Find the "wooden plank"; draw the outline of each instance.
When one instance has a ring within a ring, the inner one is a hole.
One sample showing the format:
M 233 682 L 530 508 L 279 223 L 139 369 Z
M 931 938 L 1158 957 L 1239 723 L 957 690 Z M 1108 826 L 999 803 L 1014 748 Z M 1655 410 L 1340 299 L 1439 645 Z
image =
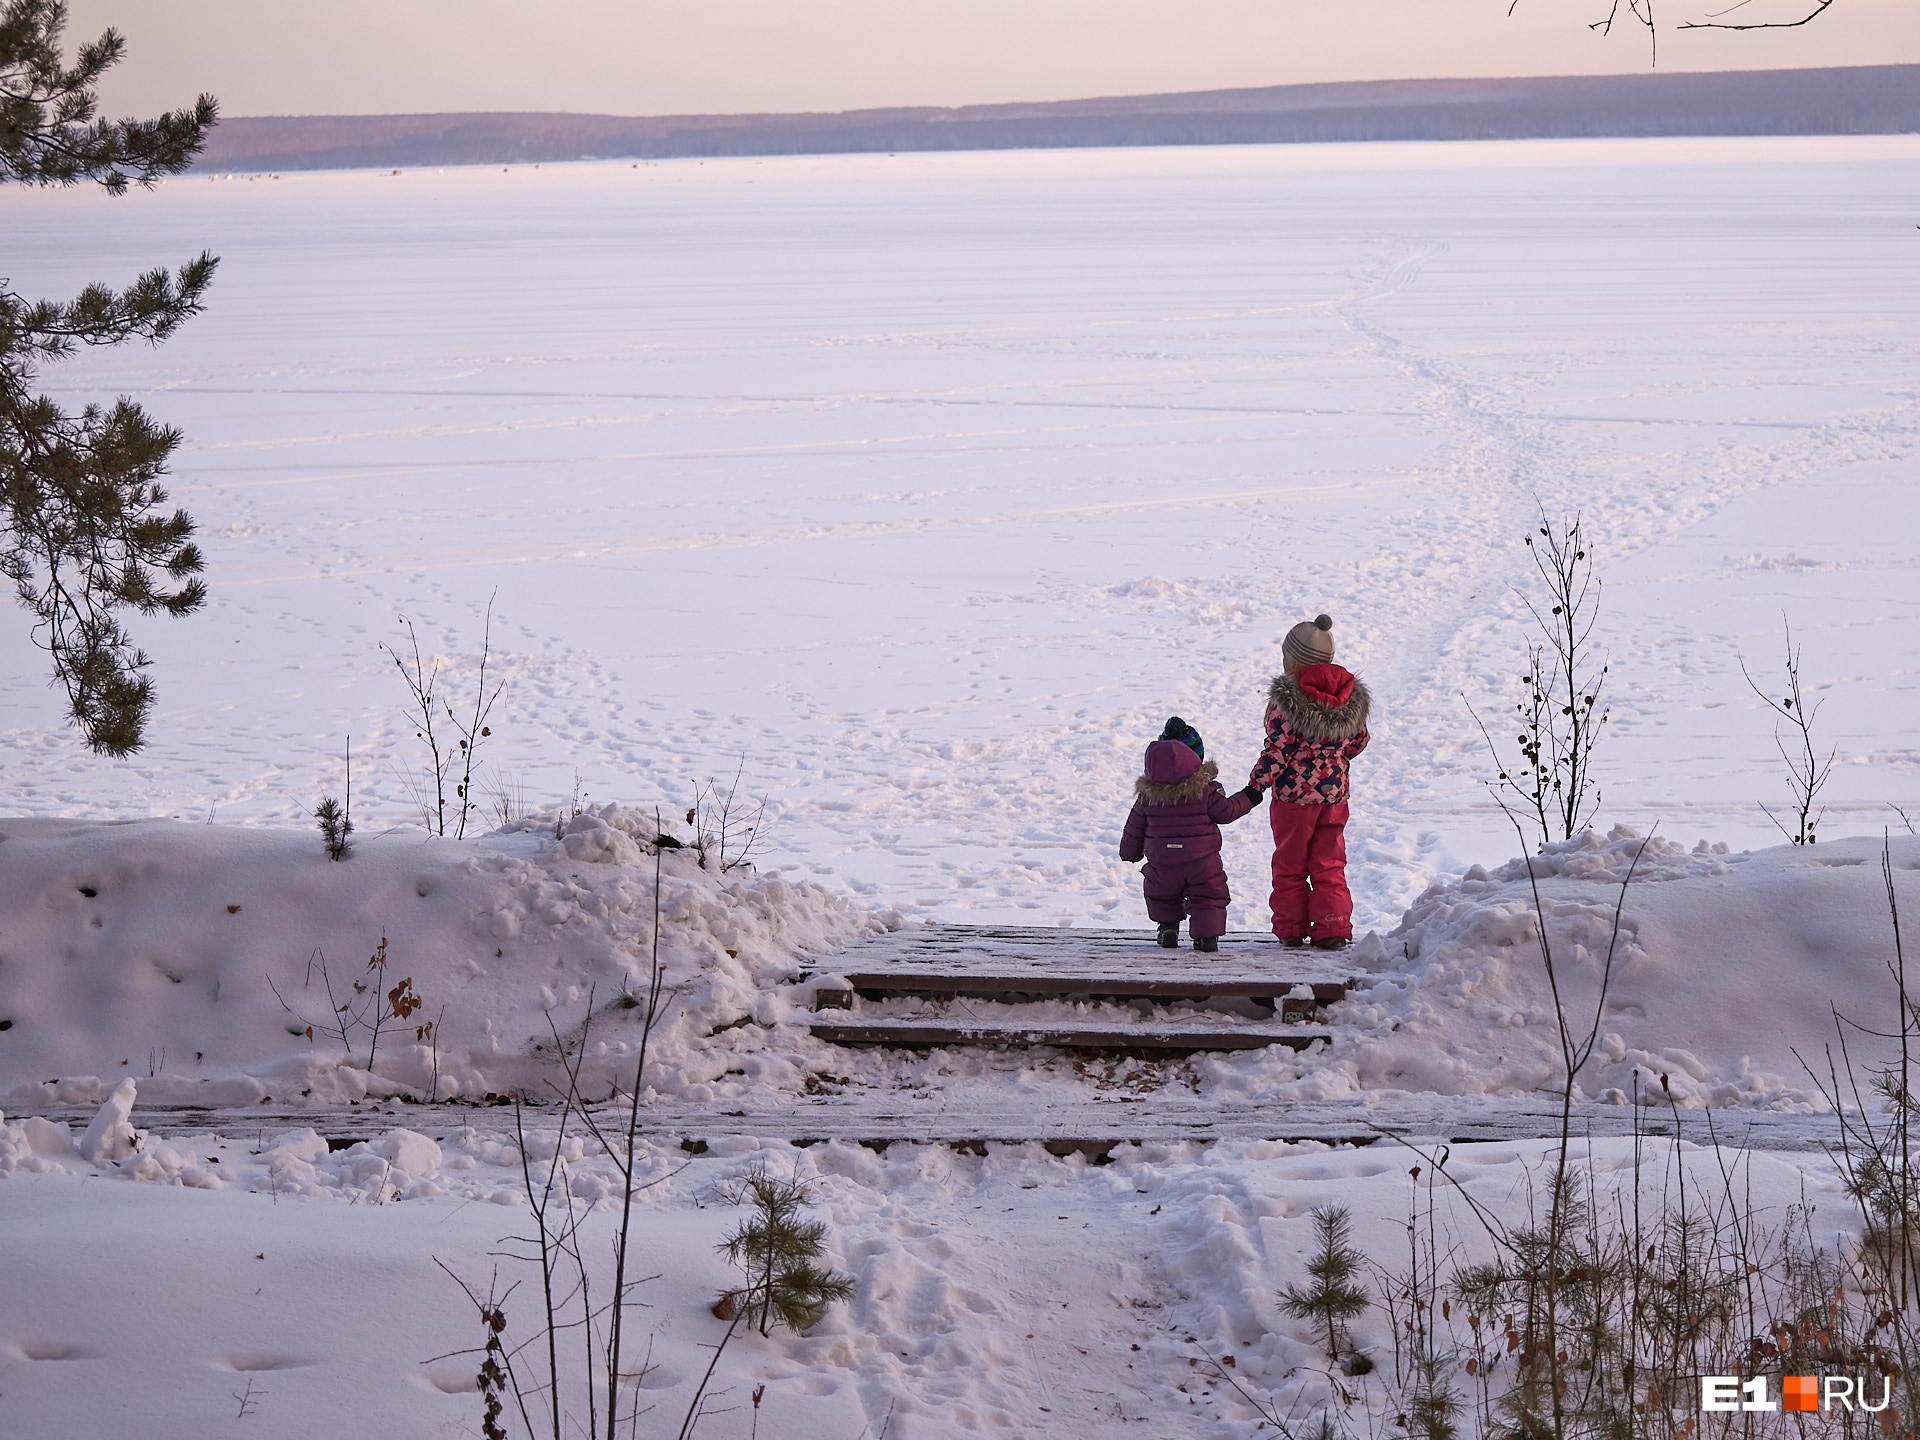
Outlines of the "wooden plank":
M 1104 1153 L 1121 1144 L 1206 1144 L 1221 1140 L 1381 1144 L 1402 1150 L 1408 1165 L 1423 1164 L 1446 1148 L 1484 1143 L 1530 1141 L 1549 1147 L 1558 1129 L 1558 1111 L 1539 1101 L 1508 1098 L 1395 1095 L 1391 1105 L 1352 1100 L 1256 1105 L 1210 1105 L 1189 1097 L 1184 1104 L 1118 1102 L 1021 1111 L 973 1111 L 930 1104 L 916 1108 L 874 1106 L 845 1097 L 778 1114 L 740 1112 L 672 1121 L 656 1111 L 646 1122 L 675 1137 L 717 1139 L 740 1134 L 804 1145 L 852 1139 L 876 1149 L 892 1143 L 942 1143 L 977 1152 L 987 1144 L 1042 1144 L 1055 1153 Z M 1834 1142 L 1838 1124 L 1831 1115 L 1682 1110 L 1676 1129 L 1680 1138 L 1696 1145 L 1822 1155 Z M 1630 1107 L 1582 1103 L 1574 1113 L 1575 1143 L 1640 1134 L 1651 1142 L 1670 1142 L 1676 1134 L 1675 1118 L 1668 1111 L 1642 1111 L 1637 1121 Z
M 1310 986 L 1315 1003 L 1336 1003 L 1348 994 L 1346 982 L 1280 974 L 1251 976 L 1243 969 L 1222 975 L 1172 979 L 1159 977 L 1092 972 L 1085 966 L 1064 973 L 1003 969 L 975 971 L 925 967 L 841 971 L 851 990 L 865 997 L 880 998 L 891 995 L 963 995 L 973 997 L 1009 995 L 1087 995 L 1091 997 L 1163 999 L 1256 998 L 1275 1000 L 1286 995 L 1297 985 Z
M 960 954 L 977 954 L 1055 962 L 1070 955 L 1111 959 L 1148 959 L 1159 965 L 1184 961 L 1204 966 L 1217 962 L 1220 955 L 1238 954 L 1245 959 L 1288 957 L 1322 961 L 1321 969 L 1340 969 L 1331 952 L 1288 950 L 1272 936 L 1257 932 L 1230 932 L 1220 938 L 1220 950 L 1205 958 L 1189 949 L 1163 950 L 1156 945 L 1151 929 L 1123 930 L 1046 927 L 983 927 L 943 924 L 907 927 L 856 943 L 851 952 L 866 956 L 918 960 L 930 952 L 938 957 Z
M 816 1019 L 809 1026 L 814 1037 L 837 1045 L 915 1047 L 966 1045 L 1115 1049 L 1166 1052 L 1190 1052 L 1258 1049 L 1276 1044 L 1302 1050 L 1317 1040 L 1331 1040 L 1331 1032 L 1323 1027 L 1289 1024 L 1210 1024 L 1175 1026 L 1162 1023 L 1131 1026 L 1068 1021 L 1024 1023 L 879 1018 L 867 1020 Z
M 937 1094 L 924 1103 L 875 1103 L 852 1097 L 823 1097 L 785 1111 L 681 1112 L 652 1107 L 642 1123 L 655 1135 L 678 1137 L 746 1135 L 803 1142 L 828 1140 L 1023 1143 L 1208 1143 L 1219 1139 L 1352 1142 L 1384 1140 L 1422 1145 L 1547 1139 L 1557 1132 L 1558 1112 L 1538 1100 L 1397 1095 L 1386 1105 L 1354 1100 L 1245 1105 L 1212 1103 L 1193 1097 L 1166 1097 L 1004 1109 L 949 1108 Z M 1834 1140 L 1834 1117 L 1764 1112 L 1681 1111 L 1679 1135 L 1694 1143 L 1773 1150 L 1819 1152 Z M 1635 1132 L 1631 1107 L 1584 1104 L 1577 1107 L 1574 1124 L 1578 1137 L 1624 1137 Z M 1675 1134 L 1673 1116 L 1664 1112 L 1641 1112 L 1640 1133 L 1658 1140 Z
M 1175 1092 L 1028 1101 L 1020 1104 L 954 1105 L 940 1092 L 849 1093 L 769 1098 L 718 1106 L 660 1100 L 642 1111 L 641 1132 L 650 1139 L 693 1144 L 741 1136 L 805 1144 L 839 1141 L 879 1144 L 925 1142 L 975 1149 L 985 1144 L 1040 1144 L 1092 1151 L 1127 1143 L 1205 1143 L 1222 1139 L 1363 1143 L 1382 1140 L 1421 1145 L 1546 1139 L 1557 1131 L 1558 1113 L 1550 1101 L 1537 1098 L 1396 1094 L 1375 1100 L 1228 1102 Z M 468 1127 L 488 1137 L 511 1138 L 515 1115 L 510 1107 L 448 1103 L 426 1106 L 387 1102 L 376 1105 L 300 1107 L 277 1105 L 215 1109 L 136 1105 L 132 1123 L 161 1136 L 220 1133 L 232 1138 L 268 1137 L 280 1129 L 309 1126 L 335 1141 L 370 1138 L 400 1125 L 446 1141 Z M 1744 1110 L 1680 1110 L 1677 1133 L 1689 1142 L 1782 1152 L 1819 1152 L 1835 1140 L 1838 1124 L 1833 1116 Z M 1629 1107 L 1580 1102 L 1573 1113 L 1576 1136 L 1617 1137 L 1640 1133 L 1663 1141 L 1676 1134 L 1675 1116 L 1664 1109 L 1635 1112 Z M 34 1106 L 32 1112 L 73 1124 L 86 1124 L 98 1106 Z M 558 1106 L 531 1106 L 524 1113 L 529 1130 L 551 1130 L 560 1117 Z M 594 1107 L 612 1120 L 610 1107 Z
M 845 978 L 847 985 L 816 990 L 816 1008 L 846 1008 L 853 992 L 876 998 L 891 995 L 1001 996 L 1082 994 L 1104 998 L 1161 1000 L 1227 998 L 1279 999 L 1300 985 L 1310 988 L 1317 1004 L 1335 1003 L 1347 993 L 1349 981 L 1332 955 L 1284 949 L 1271 935 L 1242 932 L 1223 937 L 1221 950 L 1213 954 L 1159 949 L 1147 932 L 1065 930 L 1057 928 L 932 925 L 896 931 L 856 945 L 842 955 L 811 962 L 811 975 Z

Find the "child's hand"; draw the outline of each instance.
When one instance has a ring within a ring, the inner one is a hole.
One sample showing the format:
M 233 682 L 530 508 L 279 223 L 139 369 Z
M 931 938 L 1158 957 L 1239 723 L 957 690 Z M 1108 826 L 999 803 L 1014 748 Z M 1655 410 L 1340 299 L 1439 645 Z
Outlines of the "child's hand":
M 1248 796 L 1250 803 L 1257 806 L 1261 802 L 1264 792 L 1256 786 L 1249 785 L 1241 792 Z

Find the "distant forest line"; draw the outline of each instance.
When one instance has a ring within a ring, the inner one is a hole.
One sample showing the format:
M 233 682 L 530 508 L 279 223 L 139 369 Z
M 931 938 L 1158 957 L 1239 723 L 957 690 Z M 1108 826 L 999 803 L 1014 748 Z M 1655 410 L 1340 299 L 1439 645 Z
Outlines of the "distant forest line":
M 1818 69 L 1515 79 L 1370 81 L 1020 104 L 878 109 L 823 113 L 632 117 L 508 112 L 434 115 L 242 117 L 221 121 L 198 164 L 199 170 L 248 171 L 549 162 L 572 160 L 1137 146 L 1678 136 L 1875 134 L 1920 133 L 1920 64 Z

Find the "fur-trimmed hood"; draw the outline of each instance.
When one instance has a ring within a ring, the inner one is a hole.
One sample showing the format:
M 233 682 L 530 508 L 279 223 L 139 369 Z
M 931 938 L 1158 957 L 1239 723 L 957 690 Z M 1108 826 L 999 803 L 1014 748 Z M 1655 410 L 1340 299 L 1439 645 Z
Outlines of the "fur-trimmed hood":
M 1371 709 L 1370 693 L 1362 681 L 1353 676 L 1351 692 L 1344 703 L 1334 706 L 1323 704 L 1304 691 L 1296 679 L 1283 673 L 1272 680 L 1268 697 L 1269 706 L 1278 711 L 1295 733 L 1312 742 L 1335 743 L 1347 740 L 1367 728 Z
M 1191 773 L 1179 781 L 1164 783 L 1154 782 L 1142 776 L 1136 782 L 1136 796 L 1148 806 L 1168 806 L 1192 801 L 1204 797 L 1209 786 L 1217 781 L 1218 765 L 1212 761 L 1204 761 Z

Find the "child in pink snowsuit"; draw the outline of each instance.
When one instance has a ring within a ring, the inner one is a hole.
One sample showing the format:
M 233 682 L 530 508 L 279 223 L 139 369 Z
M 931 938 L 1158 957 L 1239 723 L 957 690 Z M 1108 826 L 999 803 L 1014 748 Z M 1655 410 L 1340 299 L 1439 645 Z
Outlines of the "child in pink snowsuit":
M 1217 781 L 1217 765 L 1203 759 L 1202 737 L 1180 717 L 1172 718 L 1160 739 L 1146 747 L 1144 774 L 1136 782 L 1136 800 L 1125 824 L 1119 856 L 1130 863 L 1145 858 L 1143 888 L 1148 916 L 1158 924 L 1158 945 L 1176 949 L 1180 921 L 1188 916 L 1194 951 L 1215 953 L 1231 898 L 1221 855 L 1220 826 L 1242 818 L 1258 802 L 1259 794 L 1250 788 L 1227 796 Z
M 1270 815 L 1274 840 L 1271 903 L 1273 931 L 1284 945 L 1342 949 L 1352 941 L 1352 900 L 1346 881 L 1344 828 L 1349 812 L 1349 762 L 1369 744 L 1370 695 L 1364 684 L 1333 661 L 1332 620 L 1324 614 L 1293 627 L 1283 641 L 1283 674 L 1271 682 L 1266 713 L 1266 744 L 1250 775 L 1249 790 L 1274 790 Z

